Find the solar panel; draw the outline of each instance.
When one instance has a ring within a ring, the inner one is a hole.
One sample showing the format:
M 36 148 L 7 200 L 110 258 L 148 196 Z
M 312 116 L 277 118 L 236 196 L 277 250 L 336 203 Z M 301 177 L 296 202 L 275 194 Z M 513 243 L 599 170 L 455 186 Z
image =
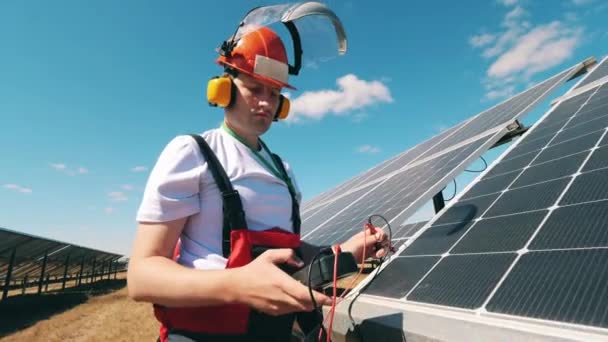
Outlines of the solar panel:
M 507 125 L 527 112 L 550 92 L 580 70 L 584 65 L 578 64 L 503 102 L 445 131 L 378 166 L 314 200 L 315 204 L 302 213 L 303 222 L 302 229 L 303 238 L 312 243 L 327 245 L 342 241 L 347 237 L 362 229 L 362 225 L 371 214 L 380 214 L 392 223 L 399 224 L 404 221 L 435 194 L 470 163 L 493 145 L 507 133 Z M 405 237 L 398 234 L 394 237 L 400 239 Z M 321 208 L 313 212 L 310 208 Z
M 3 286 L 3 297 L 9 289 L 20 288 L 24 285 L 26 278 L 28 286 L 37 284 L 44 270 L 44 276 L 52 280 L 62 279 L 66 269 L 68 278 L 80 272 L 82 267 L 84 273 L 92 272 L 94 260 L 97 259 L 96 272 L 101 272 L 101 266 L 106 272 L 108 263 L 120 259 L 120 255 L 115 254 L 34 236 L 0 228 L 0 286 Z M 10 282 L 6 282 L 10 268 Z
M 608 82 L 582 93 L 564 99 L 548 113 L 460 196 L 437 216 L 386 266 L 363 292 L 367 296 L 398 299 L 402 303 L 421 303 L 435 307 L 458 308 L 459 312 L 508 319 L 515 316 L 569 325 L 608 329 Z M 596 79 L 593 72 L 606 72 L 598 66 L 587 78 Z M 608 330 L 592 330 L 605 336 Z
M 580 82 L 576 87 L 576 89 L 581 88 L 602 78 L 606 76 L 608 76 L 608 58 L 607 60 L 606 58 L 594 68 L 592 73 L 587 77 Z

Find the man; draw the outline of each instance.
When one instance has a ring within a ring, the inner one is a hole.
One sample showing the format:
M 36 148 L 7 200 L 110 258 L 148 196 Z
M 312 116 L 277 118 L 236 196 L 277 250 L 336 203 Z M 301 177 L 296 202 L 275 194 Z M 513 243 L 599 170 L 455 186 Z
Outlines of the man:
M 283 87 L 293 88 L 288 82 L 287 52 L 280 38 L 269 27 L 260 27 L 224 44 L 225 49 L 217 62 L 224 67 L 225 75 L 210 81 L 208 95 L 210 103 L 224 107 L 224 121 L 221 127 L 206 131 L 196 140 L 189 136 L 177 136 L 165 147 L 150 175 L 137 217 L 139 223 L 128 271 L 128 295 L 135 300 L 155 303 L 155 313 L 161 324 L 161 341 L 230 340 L 288 340 L 295 313 L 311 311 L 314 306 L 308 288 L 289 276 L 283 269 L 302 267 L 320 248 L 300 242 L 299 233 L 299 209 L 300 193 L 289 165 L 273 155 L 260 138 L 270 127 L 273 121 L 286 118 L 290 102 L 279 93 Z M 373 234 L 367 231 L 355 235 L 341 245 L 342 251 L 352 252 L 357 260 L 372 256 L 380 257 L 387 252 L 389 242 L 383 231 Z M 242 206 L 242 220 L 227 206 L 224 194 L 226 185 L 237 191 L 238 212 Z M 316 305 L 330 305 L 332 300 L 321 293 L 313 292 Z M 225 174 L 229 184 L 218 182 L 218 173 Z M 257 257 L 255 250 L 259 245 L 269 247 Z M 208 145 L 211 153 L 205 154 L 203 145 Z M 364 240 L 368 253 L 363 256 Z M 211 163 L 216 157 L 220 165 Z M 226 222 L 237 220 L 236 226 Z

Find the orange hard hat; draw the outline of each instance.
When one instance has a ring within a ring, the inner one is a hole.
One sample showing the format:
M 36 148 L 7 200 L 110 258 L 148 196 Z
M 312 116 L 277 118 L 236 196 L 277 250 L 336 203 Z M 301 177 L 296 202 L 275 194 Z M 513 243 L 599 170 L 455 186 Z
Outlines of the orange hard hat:
M 294 87 L 288 84 L 289 67 L 286 50 L 279 36 L 268 27 L 262 26 L 241 36 L 236 42 L 227 42 L 230 46 L 227 51 L 222 51 L 220 57 L 215 61 L 226 68 L 230 68 L 249 75 L 261 81 L 282 88 L 284 87 L 296 90 Z

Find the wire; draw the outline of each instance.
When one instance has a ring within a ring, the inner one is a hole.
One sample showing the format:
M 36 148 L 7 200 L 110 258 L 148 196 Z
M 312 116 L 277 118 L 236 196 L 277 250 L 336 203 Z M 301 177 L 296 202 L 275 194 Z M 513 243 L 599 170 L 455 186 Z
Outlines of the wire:
M 486 170 L 488 166 L 487 161 L 482 157 L 484 156 L 480 156 L 480 159 L 483 161 L 484 165 L 483 169 L 479 170 L 470 170 L 466 169 L 463 171 L 475 173 L 479 173 L 484 171 Z
M 371 284 L 379 272 L 378 270 L 372 277 L 360 290 L 350 302 L 348 309 L 348 315 L 352 326 L 355 332 L 358 336 L 360 341 L 363 341 L 363 337 L 361 333 L 357 327 L 357 325 L 352 315 L 352 309 L 355 302 L 362 292 L 366 288 Z M 365 229 L 369 226 L 373 227 L 371 222 L 374 217 L 378 217 L 384 221 L 389 231 L 389 240 L 390 246 L 389 250 L 386 255 L 381 258 L 376 268 L 379 269 L 390 253 L 394 252 L 394 248 L 392 246 L 392 229 L 387 219 L 381 215 L 377 214 L 369 216 L 367 225 L 364 225 Z M 365 258 L 365 248 L 366 244 L 364 239 L 364 253 L 363 258 Z M 362 270 L 364 262 L 362 259 L 362 264 L 360 272 L 357 276 L 358 277 Z
M 313 310 L 319 314 L 321 318 L 321 322 L 322 320 L 322 310 L 318 305 L 314 297 L 313 290 L 311 284 L 311 280 L 312 268 L 314 264 L 314 263 L 319 256 L 327 252 L 327 248 L 323 248 L 319 250 L 319 251 L 313 258 L 309 266 L 308 271 L 308 288 L 311 300 L 313 304 Z M 327 334 L 324 327 L 322 323 L 320 325 L 319 337 L 323 333 Z
M 466 169 L 463 171 L 467 172 L 476 173 L 480 173 L 486 170 L 488 166 L 487 162 L 482 155 L 480 158 L 483 162 L 484 163 L 484 167 L 480 170 L 472 170 Z M 450 198 L 444 199 L 444 201 L 448 201 L 453 200 L 457 193 L 457 183 L 455 177 L 453 180 L 454 188 L 452 196 Z M 445 190 L 447 187 L 447 185 L 443 187 L 441 191 Z
M 454 190 L 452 196 L 449 198 L 443 200 L 445 201 L 449 201 L 453 199 L 456 195 L 457 191 L 457 185 L 455 177 L 453 180 L 454 188 Z M 442 191 L 447 187 L 447 186 L 442 189 Z
M 352 288 L 357 279 L 362 273 L 365 262 L 367 251 L 367 234 L 366 230 L 369 229 L 373 235 L 376 229 L 371 222 L 374 217 L 382 219 L 388 228 L 389 234 L 389 249 L 385 255 L 380 259 L 377 268 L 381 267 L 384 261 L 388 258 L 390 253 L 395 251 L 392 245 L 392 229 L 387 219 L 380 214 L 375 214 L 368 217 L 367 224 L 364 224 L 363 245 L 363 251 L 362 255 L 361 266 L 356 276 L 351 281 L 350 285 L 343 291 L 339 297 L 337 296 L 338 264 L 338 255 L 342 252 L 339 245 L 334 246 L 335 250 L 332 249 L 334 256 L 332 306 L 329 315 L 321 321 L 318 339 L 320 342 L 324 333 L 326 337 L 326 342 L 331 341 L 331 331 L 334 319 L 336 307 L 342 300 L 350 288 Z M 328 251 L 328 249 L 322 249 L 313 257 L 308 270 L 308 289 L 315 311 L 322 313 L 314 297 L 311 284 L 312 272 L 312 266 L 318 257 Z M 352 325 L 356 328 L 356 323 L 352 317 L 351 311 L 354 301 L 359 295 L 358 293 L 349 306 L 348 313 Z M 324 322 L 329 319 L 328 327 L 330 331 L 325 331 Z M 379 272 L 376 272 L 369 282 L 373 281 Z

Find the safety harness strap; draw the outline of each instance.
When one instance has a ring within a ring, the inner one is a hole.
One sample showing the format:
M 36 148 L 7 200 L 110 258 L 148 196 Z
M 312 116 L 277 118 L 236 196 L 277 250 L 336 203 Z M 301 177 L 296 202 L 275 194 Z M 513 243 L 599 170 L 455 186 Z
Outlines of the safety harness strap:
M 241 229 L 247 229 L 245 215 L 239 193 L 233 188 L 229 178 L 220 162 L 203 137 L 196 134 L 189 134 L 197 143 L 202 154 L 206 159 L 209 168 L 216 183 L 222 194 L 223 208 L 222 252 L 224 257 L 229 258 L 231 251 L 231 244 L 230 239 L 231 231 Z M 301 222 L 299 206 L 296 195 L 295 190 L 292 186 L 288 186 L 292 203 L 292 216 L 293 230 L 295 234 L 300 234 Z M 281 159 L 277 154 L 271 153 L 274 163 L 280 170 L 284 179 L 289 179 L 287 172 Z
M 203 156 L 204 156 L 214 179 L 222 195 L 223 207 L 222 251 L 224 257 L 228 258 L 230 254 L 231 250 L 230 234 L 232 230 L 247 229 L 245 215 L 239 193 L 233 188 L 228 176 L 216 156 L 207 143 L 204 138 L 199 135 L 193 134 L 189 135 L 195 139 Z
M 299 204 L 297 200 L 297 195 L 293 186 L 288 186 L 289 191 L 291 196 L 292 204 L 292 214 L 293 232 L 296 234 L 300 234 L 301 222 L 300 215 Z M 280 157 L 274 153 L 270 153 L 275 163 L 280 169 L 285 179 L 290 179 L 285 168 L 283 163 Z

